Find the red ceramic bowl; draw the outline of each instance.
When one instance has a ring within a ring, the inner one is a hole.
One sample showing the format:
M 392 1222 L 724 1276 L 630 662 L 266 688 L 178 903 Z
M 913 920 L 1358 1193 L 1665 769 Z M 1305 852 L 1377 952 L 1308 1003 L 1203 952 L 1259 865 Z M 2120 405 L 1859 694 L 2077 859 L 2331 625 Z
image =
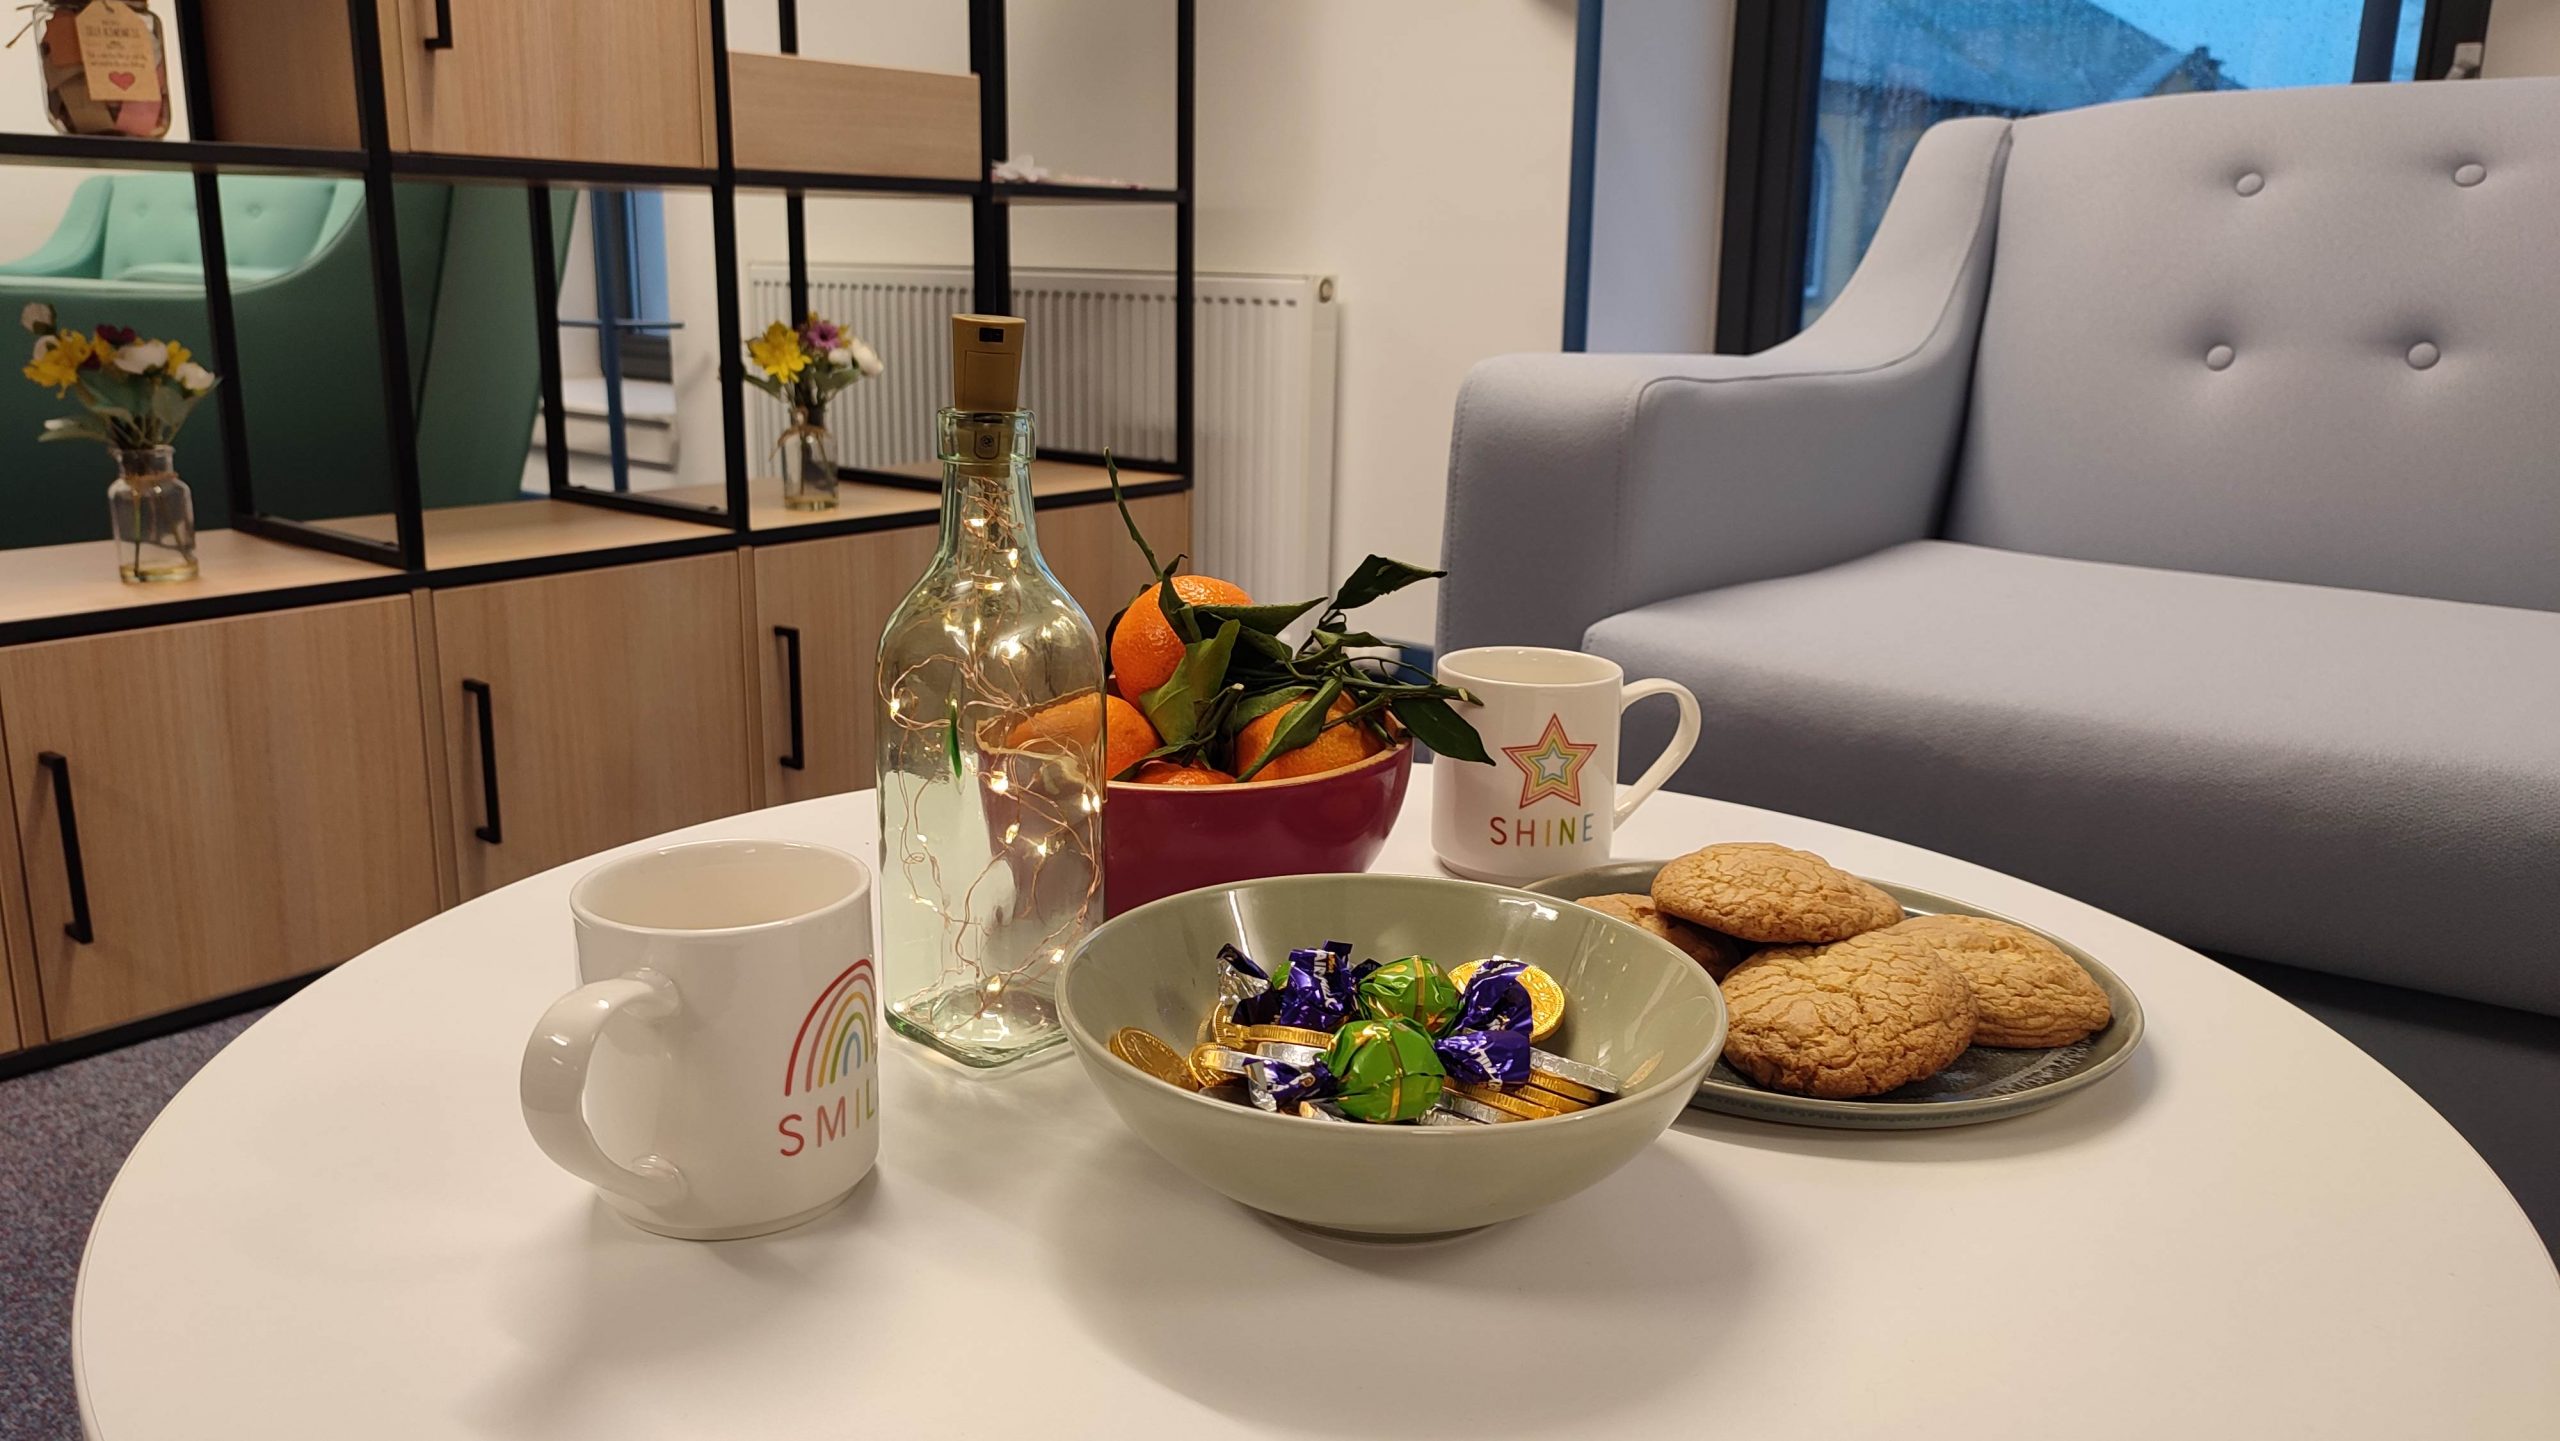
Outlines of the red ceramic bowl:
M 1278 875 L 1364 871 L 1378 855 L 1396 819 L 1408 788 L 1413 746 L 1411 739 L 1356 765 L 1304 778 L 1207 787 L 1159 786 L 1111 782 L 1103 816 L 1107 913 L 1115 915 L 1180 891 Z

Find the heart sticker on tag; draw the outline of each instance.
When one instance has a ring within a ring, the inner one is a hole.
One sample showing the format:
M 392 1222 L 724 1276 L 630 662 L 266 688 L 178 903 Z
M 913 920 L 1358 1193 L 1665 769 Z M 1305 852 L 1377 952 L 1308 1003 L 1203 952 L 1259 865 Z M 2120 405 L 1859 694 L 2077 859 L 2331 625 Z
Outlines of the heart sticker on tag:
M 120 90 L 130 90 L 137 79 L 136 73 L 129 71 L 112 71 L 106 77 L 112 86 Z

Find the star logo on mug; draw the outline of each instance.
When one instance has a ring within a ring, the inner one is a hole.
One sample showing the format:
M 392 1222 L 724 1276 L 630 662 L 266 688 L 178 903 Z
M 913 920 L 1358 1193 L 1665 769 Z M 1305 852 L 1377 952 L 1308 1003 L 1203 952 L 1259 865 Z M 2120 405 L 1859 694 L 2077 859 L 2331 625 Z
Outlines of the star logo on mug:
M 1581 771 L 1599 745 L 1574 743 L 1566 734 L 1559 715 L 1550 714 L 1538 742 L 1530 745 L 1501 747 L 1504 753 L 1522 772 L 1524 778 L 1519 803 L 1522 809 L 1545 797 L 1557 797 L 1572 805 L 1581 805 Z

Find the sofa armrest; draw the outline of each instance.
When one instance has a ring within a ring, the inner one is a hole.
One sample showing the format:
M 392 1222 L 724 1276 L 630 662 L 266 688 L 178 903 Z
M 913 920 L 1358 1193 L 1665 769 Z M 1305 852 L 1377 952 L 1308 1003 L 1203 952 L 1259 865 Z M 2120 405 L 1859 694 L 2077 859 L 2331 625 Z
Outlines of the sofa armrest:
M 29 256 L 0 264 L 0 276 L 37 277 L 95 277 L 98 272 L 113 178 L 96 175 L 77 186 L 60 220 L 43 245 Z
M 1872 245 L 1841 297 L 1797 338 L 1753 356 L 1525 355 L 1491 359 L 1473 369 L 1458 399 L 1452 446 L 1439 633 L 1442 650 L 1493 642 L 1578 648 L 1592 623 L 1636 606 L 1716 587 L 1821 568 L 1930 533 L 1954 465 L 1990 260 L 2008 122 L 1977 117 L 1933 127 L 1915 152 Z

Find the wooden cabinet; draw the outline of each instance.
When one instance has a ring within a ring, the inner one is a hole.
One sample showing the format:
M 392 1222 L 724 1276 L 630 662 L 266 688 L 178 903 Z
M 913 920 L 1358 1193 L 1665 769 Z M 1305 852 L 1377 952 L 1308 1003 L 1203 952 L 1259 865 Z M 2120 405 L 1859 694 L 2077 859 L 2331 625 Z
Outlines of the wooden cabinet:
M 437 904 L 425 747 L 415 695 L 416 659 L 408 598 L 397 597 L 0 649 L 0 727 L 5 727 L 10 804 L 26 897 L 25 929 L 48 1039 L 62 1039 L 341 962 L 435 911 Z
M 708 0 L 376 0 L 391 146 L 398 150 L 706 168 L 715 158 Z M 361 143 L 345 0 L 228 0 L 200 5 L 221 140 L 354 149 Z
M 878 642 L 889 616 L 928 565 L 939 539 L 933 527 L 918 527 L 756 548 L 751 554 L 755 572 L 754 628 L 749 638 L 757 659 L 762 734 L 756 747 L 765 803 L 773 805 L 869 787 L 875 774 L 874 673 Z M 784 764 L 794 753 L 792 668 L 795 648 L 798 666 L 798 767 Z
M 405 149 L 420 151 L 696 167 L 712 165 L 709 0 L 383 0 L 386 70 L 396 83 L 392 108 L 406 116 Z M 439 13 L 450 17 L 437 46 Z
M 747 641 L 756 658 L 762 724 L 755 751 L 765 805 L 801 800 L 867 787 L 874 781 L 875 718 L 874 673 L 878 641 L 889 616 L 930 562 L 939 538 L 933 527 L 915 527 L 829 539 L 762 546 L 752 552 L 755 594 Z M 1100 630 L 1151 579 L 1114 506 L 1090 504 L 1041 510 L 1037 524 L 1043 555 Z M 1160 553 L 1168 557 L 1189 545 L 1188 493 L 1133 501 L 1132 510 Z M 795 632 L 798 663 L 798 750 L 794 752 L 792 668 L 795 640 L 781 631 Z
M 739 553 L 725 553 L 438 591 L 433 598 L 434 666 L 449 818 L 460 896 L 471 897 L 555 865 L 646 836 L 751 808 L 745 657 L 742 645 Z

